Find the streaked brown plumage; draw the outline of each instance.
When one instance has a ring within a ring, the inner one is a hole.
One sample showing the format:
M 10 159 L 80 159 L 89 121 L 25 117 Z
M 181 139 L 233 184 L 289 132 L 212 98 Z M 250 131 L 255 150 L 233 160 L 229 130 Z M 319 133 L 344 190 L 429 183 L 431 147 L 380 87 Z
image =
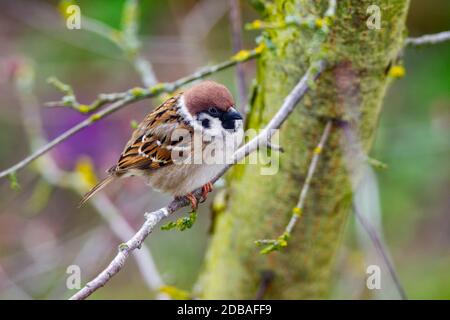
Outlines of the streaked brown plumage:
M 185 129 L 191 135 L 197 131 L 214 132 L 208 126 L 203 127 L 220 116 L 209 117 L 211 107 L 220 115 L 221 129 L 228 134 L 237 135 L 242 132 L 240 115 L 235 111 L 233 98 L 227 88 L 217 83 L 210 81 L 205 81 L 171 98 L 170 98 L 146 116 L 134 131 L 130 139 L 127 143 L 116 164 L 107 171 L 109 175 L 83 197 L 80 206 L 105 186 L 117 178 L 137 175 L 145 177 L 150 185 L 159 190 L 168 192 L 177 197 L 187 195 L 196 188 L 204 185 L 205 192 L 209 192 L 211 187 L 208 183 L 221 169 L 224 165 L 188 164 L 175 164 L 172 158 L 172 150 L 177 147 L 187 149 L 184 141 L 172 141 L 172 135 L 175 130 Z M 232 130 L 228 127 L 232 121 Z M 204 142 L 203 149 L 209 142 Z M 204 122 L 207 116 L 209 121 Z
M 153 129 L 163 124 L 166 126 L 174 126 L 174 129 L 182 127 L 188 130 L 191 128 L 183 122 L 180 115 L 177 112 L 176 106 L 181 94 L 169 99 L 145 117 L 145 118 L 134 132 L 125 147 L 116 165 L 107 171 L 112 174 L 119 175 L 126 173 L 129 169 L 139 169 L 144 170 L 149 169 L 153 170 L 172 163 L 170 155 L 170 150 L 165 147 L 171 145 L 169 138 L 172 130 L 154 132 L 156 131 Z M 140 153 L 146 154 L 146 157 L 140 155 Z M 157 141 L 162 144 L 158 145 Z

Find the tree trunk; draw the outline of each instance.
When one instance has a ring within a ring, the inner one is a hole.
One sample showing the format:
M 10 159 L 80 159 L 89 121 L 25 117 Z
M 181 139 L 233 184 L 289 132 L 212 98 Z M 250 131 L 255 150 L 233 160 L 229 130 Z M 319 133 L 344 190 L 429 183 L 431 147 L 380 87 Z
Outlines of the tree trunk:
M 298 198 L 313 152 L 325 125 L 324 119 L 331 117 L 346 120 L 355 125 L 364 153 L 369 151 L 375 134 L 382 103 L 389 81 L 387 71 L 401 49 L 405 32 L 405 21 L 409 0 L 338 0 L 336 15 L 326 42 L 328 67 L 282 128 L 280 135 L 280 144 L 286 151 L 280 155 L 278 174 L 265 176 L 260 174 L 261 165 L 239 165 L 232 171 L 226 210 L 216 218 L 214 233 L 207 253 L 205 267 L 200 279 L 200 297 L 208 299 L 254 299 L 261 284 L 263 271 L 272 271 L 274 277 L 263 298 L 282 299 L 325 298 L 329 292 L 333 259 L 338 251 L 351 203 L 352 190 L 342 147 L 344 136 L 339 126 L 334 126 L 322 154 L 308 194 L 305 207 L 286 248 L 263 256 L 254 244 L 254 240 L 275 238 L 283 232 Z M 311 58 L 308 54 L 315 32 L 292 27 L 267 30 L 276 50 L 265 49 L 258 63 L 256 94 L 249 123 L 251 127 L 263 127 L 278 109 L 286 96 L 307 70 Z M 297 0 L 273 0 L 264 13 L 264 21 L 278 22 L 291 15 L 296 16 L 310 13 L 321 18 L 327 7 L 329 1 Z M 381 10 L 381 30 L 370 30 L 365 23 L 370 16 L 366 9 L 371 5 L 377 5 Z

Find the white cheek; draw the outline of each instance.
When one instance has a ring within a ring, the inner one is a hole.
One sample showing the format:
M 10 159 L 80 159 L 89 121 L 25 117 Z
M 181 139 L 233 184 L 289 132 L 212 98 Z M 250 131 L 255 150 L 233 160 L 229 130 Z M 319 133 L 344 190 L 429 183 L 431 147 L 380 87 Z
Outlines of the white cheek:
M 209 120 L 209 128 L 202 127 L 202 136 L 203 141 L 208 142 L 214 142 L 210 147 L 214 149 L 221 150 L 221 152 L 226 152 L 227 155 L 233 154 L 235 150 L 239 147 L 242 142 L 244 137 L 243 124 L 243 120 L 237 120 L 235 123 L 235 129 L 227 129 L 223 128 L 222 123 L 219 119 L 206 114 L 202 114 L 195 118 L 197 125 L 201 126 L 202 120 L 207 119 Z
M 240 145 L 242 143 L 244 136 L 243 122 L 242 120 L 238 120 L 236 123 L 236 128 L 234 132 L 232 133 L 234 136 L 234 140 L 236 144 L 236 147 Z
M 205 133 L 213 137 L 220 135 L 221 135 L 224 130 L 221 122 L 218 118 L 210 117 L 208 115 L 208 117 L 210 121 L 210 128 L 205 129 Z
M 201 126 L 201 130 L 204 135 L 208 137 L 215 137 L 221 135 L 222 135 L 223 128 L 220 120 L 219 119 L 203 113 L 196 117 L 196 122 L 198 126 Z M 206 120 L 205 119 L 209 120 L 209 128 L 206 128 L 202 126 L 202 120 Z

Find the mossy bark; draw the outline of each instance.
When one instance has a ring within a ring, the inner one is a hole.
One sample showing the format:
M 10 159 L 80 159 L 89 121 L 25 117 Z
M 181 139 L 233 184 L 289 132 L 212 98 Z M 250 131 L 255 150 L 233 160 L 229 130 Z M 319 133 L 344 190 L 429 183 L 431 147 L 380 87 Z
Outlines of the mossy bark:
M 402 46 L 405 32 L 405 21 L 409 0 L 338 0 L 336 16 L 326 41 L 328 68 L 320 77 L 315 88 L 310 91 L 280 131 L 280 144 L 286 151 L 280 155 L 278 174 L 266 176 L 260 174 L 260 165 L 241 165 L 233 171 L 226 211 L 217 217 L 213 235 L 200 281 L 200 297 L 210 299 L 253 299 L 260 285 L 262 272 L 269 270 L 274 273 L 274 277 L 263 298 L 287 299 L 325 298 L 330 290 L 330 281 L 333 263 L 349 212 L 352 191 L 342 146 L 344 137 L 341 128 L 334 126 L 320 160 L 309 191 L 303 215 L 299 221 L 286 249 L 262 256 L 253 241 L 260 239 L 275 238 L 283 232 L 298 198 L 314 149 L 324 128 L 324 119 L 329 117 L 343 119 L 354 124 L 364 151 L 369 152 L 375 133 L 383 99 L 389 80 L 387 72 Z M 310 49 L 315 32 L 289 27 L 270 30 L 270 38 L 276 50 L 265 50 L 258 62 L 256 97 L 253 102 L 250 126 L 263 127 L 278 109 L 286 96 L 306 71 L 311 61 Z M 264 20 L 276 22 L 290 15 L 314 14 L 319 18 L 326 11 L 328 1 L 298 0 L 275 0 L 265 7 Z M 377 5 L 381 10 L 381 30 L 370 30 L 366 24 L 369 15 L 366 10 L 371 5 Z

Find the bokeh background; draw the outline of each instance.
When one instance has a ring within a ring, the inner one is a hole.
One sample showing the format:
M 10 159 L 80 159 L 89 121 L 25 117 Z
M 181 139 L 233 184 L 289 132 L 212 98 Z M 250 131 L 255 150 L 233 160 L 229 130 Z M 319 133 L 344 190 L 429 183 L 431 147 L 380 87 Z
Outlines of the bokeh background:
M 393 84 L 386 97 L 372 156 L 388 165 L 387 170 L 376 170 L 383 234 L 402 282 L 410 298 L 429 299 L 450 299 L 450 149 L 450 42 L 420 49 L 407 49 L 404 58 L 406 76 Z M 98 93 L 121 91 L 141 85 L 140 79 L 120 49 L 109 41 L 84 30 L 68 30 L 58 8 L 58 1 L 5 1 L 0 1 L 0 169 L 5 168 L 21 159 L 30 152 L 29 140 L 24 129 L 20 97 L 15 80 L 24 63 L 34 70 L 35 117 L 43 119 L 46 138 L 52 138 L 86 117 L 69 108 L 45 108 L 43 103 L 59 99 L 62 95 L 47 83 L 46 79 L 53 75 L 73 86 L 81 102 L 90 102 Z M 0 180 L 0 299 L 64 299 L 75 292 L 66 288 L 67 270 L 68 265 L 80 265 L 83 284 L 103 269 L 115 254 L 121 240 L 102 216 L 91 205 L 76 209 L 80 195 L 69 188 L 51 186 L 39 173 L 39 167 L 32 165 L 18 174 L 19 190 L 13 190 L 8 180 Z M 190 0 L 146 1 L 141 2 L 140 26 L 141 54 L 152 62 L 158 81 L 172 81 L 191 73 L 199 67 L 220 62 L 233 55 L 228 0 Z M 113 164 L 132 130 L 130 123 L 141 118 L 161 100 L 153 99 L 133 104 L 75 135 L 50 153 L 57 166 L 64 171 L 83 171 L 91 163 L 99 177 Z M 211 220 L 207 204 L 199 211 L 199 219 L 192 229 L 182 232 L 156 230 L 146 241 L 164 283 L 190 292 L 196 282 L 208 242 Z M 382 278 L 382 289 L 375 293 L 365 290 L 367 246 L 362 244 L 357 225 L 352 217 L 348 225 L 342 249 L 336 264 L 333 298 L 351 299 L 395 297 L 389 289 L 390 278 Z M 129 179 L 108 188 L 105 193 L 129 225 L 135 229 L 142 223 L 143 213 L 164 205 L 171 198 L 151 191 L 139 180 Z M 450 30 L 450 2 L 446 0 L 412 1 L 408 19 L 409 32 L 411 36 Z M 149 299 L 154 297 L 134 258 L 130 258 L 125 268 L 104 287 L 95 294 L 93 298 Z M 98 1 L 77 1 L 83 14 L 119 29 L 124 0 Z M 215 74 L 212 78 L 225 84 L 237 95 L 234 68 Z M 246 1 L 241 1 L 242 23 L 253 21 L 258 15 Z M 254 48 L 256 32 L 243 31 L 244 48 Z M 255 69 L 254 62 L 247 62 L 244 67 L 247 84 L 251 82 Z

